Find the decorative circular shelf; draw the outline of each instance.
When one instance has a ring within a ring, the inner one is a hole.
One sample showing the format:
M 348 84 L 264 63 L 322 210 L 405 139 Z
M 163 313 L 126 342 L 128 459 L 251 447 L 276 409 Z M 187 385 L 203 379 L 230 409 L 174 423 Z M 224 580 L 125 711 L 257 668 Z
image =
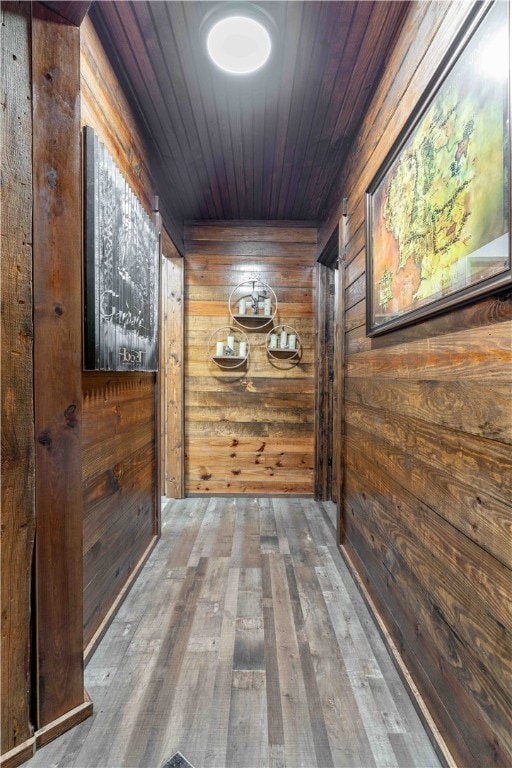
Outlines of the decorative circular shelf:
M 277 298 L 273 289 L 266 283 L 260 280 L 250 278 L 236 286 L 232 291 L 229 298 L 229 309 L 232 319 L 239 325 L 249 330 L 255 330 L 263 328 L 272 323 L 277 311 Z
M 222 326 L 214 331 L 210 337 L 208 345 L 208 357 L 219 367 L 225 369 L 232 369 L 242 367 L 249 357 L 250 344 L 246 333 L 238 327 L 230 326 Z
M 295 364 L 299 362 L 302 354 L 302 342 L 300 336 L 294 328 L 288 325 L 285 324 L 274 327 L 268 332 L 265 343 L 268 356 L 276 360 L 283 361 L 289 361 Z M 275 336 L 275 341 L 271 338 Z

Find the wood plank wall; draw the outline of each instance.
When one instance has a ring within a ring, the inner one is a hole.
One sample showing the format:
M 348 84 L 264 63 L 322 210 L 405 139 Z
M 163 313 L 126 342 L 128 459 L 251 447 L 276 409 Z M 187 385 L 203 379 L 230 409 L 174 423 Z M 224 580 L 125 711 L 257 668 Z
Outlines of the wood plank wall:
M 32 734 L 30 719 L 30 680 L 32 571 L 35 528 L 33 380 L 32 260 L 32 103 L 31 78 L 31 9 L 27 3 L 4 2 L 1 9 L 0 48 L 1 101 L 9 108 L 0 110 L 0 132 L 11 139 L 1 142 L 1 163 L 3 172 L 1 219 L 2 242 L 1 319 L 1 428 L 1 520 L 2 542 L 1 573 L 1 670 L 2 692 L 0 753 L 4 754 L 28 741 Z
M 84 372 L 82 378 L 83 396 L 84 592 L 84 645 L 89 652 L 107 617 L 143 558 L 156 533 L 158 512 L 155 456 L 156 374 Z M 153 192 L 146 152 L 139 128 L 105 54 L 91 21 L 87 16 L 81 27 L 81 123 L 92 126 L 106 146 L 146 209 L 150 212 Z
M 511 379 L 512 305 L 510 294 L 479 301 L 466 307 L 372 340 L 365 335 L 365 270 L 364 193 L 468 12 L 467 3 L 414 3 L 357 139 L 340 187 L 348 200 L 348 216 L 342 219 L 343 245 L 346 249 L 341 300 L 345 349 L 343 395 L 345 437 L 342 446 L 344 461 L 343 513 L 345 520 L 345 549 L 367 587 L 458 763 L 467 767 L 512 765 L 511 694 L 512 690 L 511 541 L 512 524 Z M 325 240 L 341 214 L 341 204 L 320 236 Z
M 314 457 L 314 289 L 316 228 L 308 226 L 250 222 L 219 222 L 185 227 L 185 320 L 186 494 L 312 494 Z M 270 364 L 263 346 L 268 329 L 250 333 L 251 352 L 247 370 L 241 374 L 222 371 L 208 359 L 208 340 L 214 329 L 231 323 L 228 307 L 229 296 L 235 285 L 252 276 L 265 282 L 275 290 L 279 304 L 275 323 L 286 323 L 298 329 L 305 349 L 300 363 L 293 368 L 281 369 Z

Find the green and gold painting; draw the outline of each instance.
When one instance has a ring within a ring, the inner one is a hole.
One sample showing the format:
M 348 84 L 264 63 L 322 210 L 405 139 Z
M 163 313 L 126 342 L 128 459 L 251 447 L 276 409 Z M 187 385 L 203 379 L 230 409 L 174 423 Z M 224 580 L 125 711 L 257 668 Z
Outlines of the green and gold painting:
M 453 303 L 455 295 L 468 296 L 471 288 L 497 284 L 510 273 L 509 220 L 510 213 L 509 96 L 510 44 L 508 3 L 497 2 L 481 21 L 451 68 L 444 76 L 433 97 L 401 141 L 397 150 L 378 175 L 367 196 L 368 333 L 378 332 L 379 327 L 394 327 Z

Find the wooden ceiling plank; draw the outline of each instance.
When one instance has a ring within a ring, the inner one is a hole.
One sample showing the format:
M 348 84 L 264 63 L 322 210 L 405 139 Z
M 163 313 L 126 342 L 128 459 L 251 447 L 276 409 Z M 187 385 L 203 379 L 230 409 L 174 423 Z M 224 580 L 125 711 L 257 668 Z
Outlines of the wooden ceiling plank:
M 147 53 L 137 25 L 131 17 L 131 3 L 123 3 L 122 18 L 118 15 L 117 3 L 103 3 L 93 6 L 92 10 L 94 23 L 107 48 L 111 61 L 121 81 L 127 84 L 127 95 L 143 124 L 143 133 L 152 139 L 151 144 L 156 151 L 157 161 L 155 169 L 161 185 L 162 179 L 162 169 L 166 169 L 166 194 L 161 194 L 161 199 L 171 195 L 175 204 L 173 214 L 179 219 L 184 219 L 184 210 L 197 206 L 192 201 L 196 198 L 187 176 L 183 176 L 180 167 L 179 139 L 173 134 L 171 145 L 163 130 L 161 113 L 153 102 L 152 91 L 157 98 L 160 90 L 154 80 Z M 143 74 L 138 63 L 144 61 L 145 69 Z M 176 194 L 171 194 L 173 187 L 177 190 Z M 173 164 L 169 167 L 168 158 Z M 139 51 L 135 54 L 133 46 Z
M 334 82 L 343 61 L 343 55 L 348 28 L 347 15 L 349 20 L 353 11 L 353 3 L 329 3 L 322 5 L 318 15 L 318 23 L 315 50 L 323 52 L 323 56 L 318 55 L 317 81 L 310 82 L 309 97 L 304 99 L 294 160 L 288 180 L 288 189 L 285 207 L 296 218 L 308 185 L 308 181 L 318 145 L 323 139 L 323 131 Z M 346 30 L 344 34 L 339 34 L 339 29 Z M 315 210 L 311 215 L 317 215 Z
M 314 55 L 316 30 L 318 25 L 319 10 L 315 2 L 304 4 L 304 9 L 297 51 L 298 55 L 291 85 L 291 102 L 286 134 L 285 146 L 279 188 L 279 193 L 276 203 L 276 219 L 286 215 L 285 208 L 287 188 L 295 157 L 296 146 L 298 138 L 302 112 L 305 99 L 309 99 L 315 83 L 316 59 Z M 297 162 L 301 162 L 298 157 Z
M 180 85 L 180 79 L 178 66 L 171 74 L 164 55 L 164 48 L 172 51 L 172 28 L 169 33 L 171 45 L 165 47 L 162 43 L 159 31 L 151 13 L 161 8 L 165 11 L 167 3 L 136 2 L 130 4 L 133 14 L 123 13 L 123 21 L 130 36 L 134 42 L 133 51 L 134 63 L 139 69 L 138 50 L 146 51 L 149 58 L 149 66 L 143 68 L 147 92 L 154 105 L 154 110 L 158 117 L 159 129 L 168 147 L 179 146 L 181 150 L 175 162 L 182 178 L 186 179 L 189 184 L 198 211 L 203 199 L 203 181 L 192 159 L 191 148 L 191 129 L 186 123 L 182 113 L 186 103 L 176 92 Z M 170 28 L 169 20 L 166 18 L 165 25 Z
M 274 137 L 268 137 L 273 148 L 272 169 L 269 178 L 270 188 L 268 194 L 268 205 L 267 218 L 275 219 L 280 217 L 277 213 L 279 194 L 283 170 L 286 145 L 292 100 L 292 86 L 298 61 L 299 45 L 304 7 L 304 2 L 296 2 L 287 4 L 282 60 L 282 72 L 280 80 L 279 108 L 277 114 L 275 133 Z
M 357 33 L 355 19 L 357 15 L 369 13 L 370 3 L 360 4 L 355 1 L 335 4 L 338 14 L 331 22 L 334 36 L 326 63 L 317 109 L 318 117 L 315 122 L 310 140 L 309 154 L 306 158 L 298 184 L 298 192 L 292 215 L 299 218 L 309 209 L 311 193 L 315 189 L 318 177 L 327 174 L 334 174 L 336 170 L 329 161 L 329 156 L 332 151 L 332 135 L 337 119 L 337 112 L 331 106 L 341 102 L 348 87 L 347 71 L 350 71 L 357 51 L 355 37 Z
M 149 18 L 140 19 L 149 25 L 151 18 L 151 32 L 159 49 L 155 53 L 155 73 L 163 91 L 164 84 L 174 95 L 174 106 L 168 110 L 175 125 L 178 121 L 186 137 L 187 153 L 183 160 L 189 172 L 194 171 L 198 187 L 203 193 L 200 202 L 200 214 L 206 218 L 214 218 L 220 213 L 216 206 L 209 178 L 215 178 L 214 168 L 207 158 L 211 158 L 211 149 L 198 90 L 199 81 L 194 62 L 187 56 L 187 52 L 198 45 L 186 24 L 181 3 L 148 3 Z

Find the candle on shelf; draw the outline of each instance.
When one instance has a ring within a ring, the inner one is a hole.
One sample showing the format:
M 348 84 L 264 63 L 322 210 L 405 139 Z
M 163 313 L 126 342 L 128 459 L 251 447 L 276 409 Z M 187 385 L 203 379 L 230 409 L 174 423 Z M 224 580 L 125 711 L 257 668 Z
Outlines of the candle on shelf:
M 290 334 L 288 337 L 288 348 L 292 350 L 295 350 L 296 346 L 296 334 Z
M 220 342 L 216 342 L 216 355 L 219 356 L 223 356 L 224 352 L 224 345 L 222 341 L 218 341 Z
M 244 340 L 239 343 L 239 356 L 242 357 L 246 357 L 247 355 L 247 344 Z
M 231 350 L 231 354 L 234 354 L 234 336 L 232 335 L 228 335 L 227 340 L 227 347 Z
M 266 316 L 270 316 L 271 314 L 271 299 L 267 297 L 264 301 L 264 315 Z
M 280 348 L 282 349 L 286 349 L 287 347 L 287 332 L 283 330 L 280 335 Z
M 246 313 L 246 301 L 243 297 L 239 302 L 239 314 L 241 315 L 245 315 Z
M 270 337 L 270 349 L 276 349 L 277 347 L 277 334 L 271 334 Z

